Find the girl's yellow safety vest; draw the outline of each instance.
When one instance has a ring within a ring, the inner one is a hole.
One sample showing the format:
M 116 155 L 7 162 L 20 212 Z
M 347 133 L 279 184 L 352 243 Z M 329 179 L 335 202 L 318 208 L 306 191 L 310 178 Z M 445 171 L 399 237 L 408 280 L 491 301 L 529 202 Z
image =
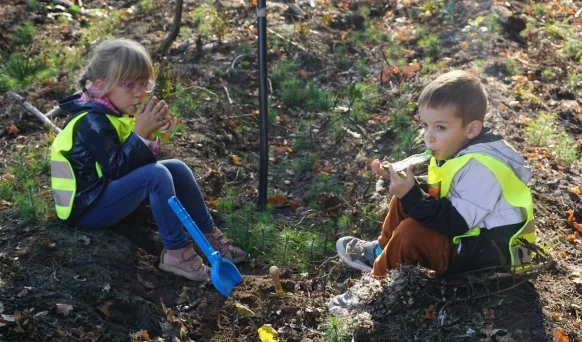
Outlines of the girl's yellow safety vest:
M 474 153 L 470 153 L 446 161 L 442 166 L 438 166 L 434 157 L 431 159 L 428 172 L 429 193 L 436 198 L 447 197 L 455 174 L 473 158 L 487 167 L 495 176 L 501 187 L 504 198 L 510 205 L 520 208 L 525 221 L 524 225 L 510 238 L 508 246 L 509 253 L 511 257 L 511 264 L 513 269 L 520 269 L 531 263 L 531 253 L 524 245 L 524 241 L 530 243 L 534 243 L 536 238 L 533 217 L 533 204 L 531 192 L 527 185 L 521 181 L 509 166 L 495 158 L 484 154 Z M 465 234 L 453 237 L 453 243 L 457 244 L 463 239 L 480 235 L 480 227 L 474 227 Z
M 73 146 L 73 135 L 76 122 L 88 113 L 81 113 L 71 120 L 62 131 L 58 134 L 53 143 L 51 149 L 51 184 L 57 215 L 60 219 L 65 220 L 70 216 L 76 192 L 76 181 L 74 172 L 70 163 L 65 157 L 63 153 L 70 151 Z M 105 114 L 115 129 L 122 144 L 129 136 L 135 125 L 135 118 L 128 116 L 118 116 Z M 99 177 L 102 178 L 102 169 L 100 164 L 96 162 L 96 171 Z

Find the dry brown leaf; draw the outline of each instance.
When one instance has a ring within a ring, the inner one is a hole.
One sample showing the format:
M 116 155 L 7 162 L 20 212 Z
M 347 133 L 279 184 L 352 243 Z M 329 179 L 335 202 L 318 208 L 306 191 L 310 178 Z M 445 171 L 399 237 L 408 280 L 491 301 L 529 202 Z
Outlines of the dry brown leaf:
M 147 331 L 148 330 L 142 329 L 140 332 L 140 337 L 142 341 L 151 341 L 151 339 Z
M 437 317 L 436 312 L 436 310 L 437 304 L 435 303 L 428 306 L 428 307 L 424 309 L 424 315 L 423 317 L 432 321 L 435 321 Z
M 214 208 L 218 206 L 219 202 L 219 200 L 214 198 L 213 198 L 208 201 L 208 206 L 212 207 Z
M 574 242 L 576 240 L 576 236 L 575 234 L 571 234 L 567 236 L 566 240 L 569 242 Z
M 568 214 L 567 221 L 568 222 L 574 222 L 575 220 L 574 218 L 574 214 L 572 209 L 570 209 L 566 211 L 567 216 Z
M 67 316 L 70 314 L 73 309 L 73 306 L 69 304 L 65 304 L 57 303 L 52 305 L 52 310 L 53 310 L 58 314 L 60 314 L 66 317 Z
M 8 134 L 18 134 L 20 132 L 16 125 L 14 123 L 10 123 L 6 128 L 7 135 Z
M 553 338 L 553 342 L 569 342 L 569 340 L 566 334 L 564 329 L 559 327 L 557 327 L 553 329 L 552 334 Z
M 110 317 L 111 315 L 111 314 L 110 310 L 113 304 L 113 302 L 111 301 L 106 301 L 96 306 L 96 308 L 98 312 L 102 313 L 105 317 Z
M 56 249 L 56 243 L 51 241 L 47 239 L 45 239 L 41 241 L 41 247 L 42 247 L 48 250 L 52 250 Z
M 581 223 L 573 222 L 572 224 L 575 229 L 579 232 L 582 233 L 582 225 Z
M 281 206 L 287 204 L 287 199 L 284 195 L 278 194 L 277 194 L 270 196 L 267 200 L 267 202 L 276 206 Z

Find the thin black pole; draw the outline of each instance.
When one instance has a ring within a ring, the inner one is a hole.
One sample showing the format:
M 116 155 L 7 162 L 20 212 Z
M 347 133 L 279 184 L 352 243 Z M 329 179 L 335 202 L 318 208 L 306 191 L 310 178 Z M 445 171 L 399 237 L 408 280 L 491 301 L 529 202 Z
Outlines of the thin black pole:
M 257 4 L 258 38 L 258 51 L 259 61 L 258 65 L 259 73 L 259 103 L 260 125 L 260 158 L 259 181 L 259 199 L 258 203 L 261 210 L 265 209 L 267 194 L 268 172 L 268 119 L 267 96 L 267 74 L 266 51 L 266 0 L 259 0 Z

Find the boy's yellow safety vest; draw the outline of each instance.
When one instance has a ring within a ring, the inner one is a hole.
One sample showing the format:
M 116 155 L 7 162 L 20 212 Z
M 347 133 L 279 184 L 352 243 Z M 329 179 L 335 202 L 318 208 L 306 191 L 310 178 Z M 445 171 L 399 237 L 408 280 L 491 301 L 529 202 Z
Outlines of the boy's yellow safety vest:
M 508 246 L 511 261 L 512 269 L 521 269 L 531 262 L 531 253 L 523 244 L 523 240 L 533 244 L 536 238 L 533 217 L 533 205 L 532 196 L 529 188 L 516 175 L 511 168 L 501 161 L 493 157 L 484 154 L 474 153 L 470 153 L 446 161 L 442 166 L 438 166 L 434 157 L 431 159 L 428 172 L 429 193 L 436 198 L 441 198 L 447 196 L 451 187 L 451 183 L 456 173 L 472 159 L 475 159 L 487 167 L 495 176 L 501 187 L 504 198 L 510 205 L 520 208 L 525 221 L 524 225 L 510 238 Z M 453 237 L 453 243 L 458 244 L 462 239 L 480 235 L 480 227 L 474 227 L 465 234 Z
M 63 153 L 70 151 L 73 146 L 73 135 L 76 122 L 88 113 L 81 113 L 71 120 L 62 131 L 58 134 L 53 143 L 51 149 L 51 184 L 57 215 L 60 219 L 65 220 L 70 216 L 76 191 L 76 179 L 71 165 Z M 135 125 L 135 118 L 128 116 L 118 116 L 106 114 L 117 133 L 122 144 L 130 135 Z M 102 177 L 102 167 L 96 162 L 96 171 L 99 177 Z

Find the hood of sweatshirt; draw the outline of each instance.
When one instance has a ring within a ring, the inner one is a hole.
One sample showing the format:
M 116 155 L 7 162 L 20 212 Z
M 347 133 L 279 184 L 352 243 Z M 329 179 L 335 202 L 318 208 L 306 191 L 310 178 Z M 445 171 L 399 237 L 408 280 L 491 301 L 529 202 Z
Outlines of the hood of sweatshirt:
M 484 128 L 478 136 L 472 139 L 457 153 L 456 157 L 471 153 L 482 153 L 496 158 L 507 164 L 523 182 L 527 184 L 531 178 L 531 171 L 522 156 L 498 134 L 492 131 L 488 128 Z

